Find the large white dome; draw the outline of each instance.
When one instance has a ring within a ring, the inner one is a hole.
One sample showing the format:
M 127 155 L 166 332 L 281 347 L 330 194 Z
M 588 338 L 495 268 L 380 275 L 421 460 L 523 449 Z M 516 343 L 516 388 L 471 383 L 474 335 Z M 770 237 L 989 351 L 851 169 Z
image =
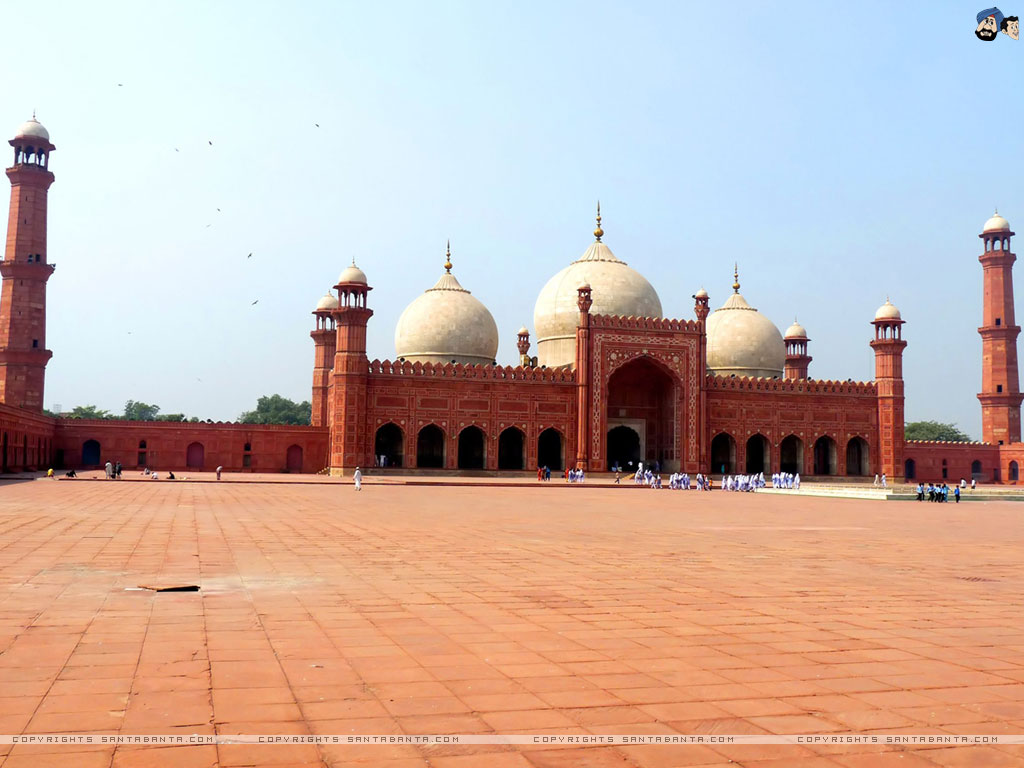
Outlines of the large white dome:
M 417 298 L 404 310 L 396 326 L 395 339 L 396 357 L 413 362 L 480 364 L 488 365 L 494 363 L 498 347 L 498 330 L 492 315 L 485 306 L 460 284 L 450 272 L 451 266 L 450 260 L 446 265 L 446 271 L 433 287 Z
M 595 232 L 596 239 L 580 258 L 553 276 L 539 293 L 534 312 L 534 323 L 538 344 L 538 361 L 540 365 L 554 367 L 574 364 L 576 354 L 576 331 L 579 315 L 577 290 L 582 283 L 589 283 L 592 289 L 591 314 L 645 317 L 662 317 L 662 307 L 657 292 L 645 278 L 616 257 L 600 239 L 603 234 L 598 215 L 598 228 Z
M 738 291 L 738 282 L 735 291 L 720 308 L 709 315 L 706 322 L 707 349 L 706 358 L 708 372 L 714 375 L 725 376 L 729 375 L 770 378 L 783 376 L 786 352 L 783 338 L 776 326 L 765 316 L 749 305 Z

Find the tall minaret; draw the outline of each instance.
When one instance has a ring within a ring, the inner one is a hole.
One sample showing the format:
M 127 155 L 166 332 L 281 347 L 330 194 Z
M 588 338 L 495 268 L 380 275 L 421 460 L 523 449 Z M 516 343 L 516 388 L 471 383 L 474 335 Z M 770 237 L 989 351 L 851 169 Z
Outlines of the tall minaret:
M 902 355 L 907 342 L 902 339 L 902 326 L 904 322 L 898 309 L 888 299 L 877 311 L 872 323 L 875 328 L 875 337 L 869 344 L 875 351 L 879 446 L 879 454 L 875 472 L 886 474 L 891 482 L 903 479 L 904 471 L 903 454 L 905 442 L 904 401 L 904 383 L 902 375 Z
M 784 374 L 784 379 L 806 379 L 808 375 L 808 370 L 812 357 L 808 355 L 807 346 L 809 341 L 806 330 L 794 319 L 793 323 L 787 330 L 784 337 L 786 352 Z
M 338 295 L 338 307 L 330 312 L 336 323 L 335 355 L 333 364 L 330 415 L 330 470 L 332 474 L 348 474 L 373 454 L 369 441 L 366 422 L 369 363 L 366 353 L 367 322 L 374 312 L 367 307 L 367 297 L 370 290 L 365 273 L 353 263 L 341 273 L 335 288 Z
M 994 444 L 1007 444 L 1021 442 L 1020 408 L 1022 399 L 1019 386 L 1016 339 L 1021 329 L 1015 323 L 1012 267 L 1016 259 L 1010 248 L 1010 239 L 1014 235 L 1007 220 L 996 212 L 985 224 L 981 236 L 985 249 L 979 260 L 983 266 L 984 282 L 983 324 L 978 330 L 982 340 L 982 392 L 977 394 L 982 406 L 983 441 Z
M 6 170 L 12 186 L 9 219 L 4 259 L 0 264 L 2 283 L 0 290 L 0 403 L 35 411 L 43 411 L 45 367 L 53 353 L 45 347 L 46 284 L 55 267 L 47 263 L 47 192 L 55 177 L 48 169 L 49 154 L 54 150 L 47 131 L 34 117 L 19 128 L 15 137 L 9 143 L 14 149 L 14 164 Z
M 311 426 L 322 427 L 329 425 L 329 405 L 330 375 L 333 367 L 336 350 L 336 325 L 332 312 L 340 307 L 337 298 L 329 292 L 319 300 L 314 312 L 316 327 L 310 334 L 315 346 L 311 409 Z

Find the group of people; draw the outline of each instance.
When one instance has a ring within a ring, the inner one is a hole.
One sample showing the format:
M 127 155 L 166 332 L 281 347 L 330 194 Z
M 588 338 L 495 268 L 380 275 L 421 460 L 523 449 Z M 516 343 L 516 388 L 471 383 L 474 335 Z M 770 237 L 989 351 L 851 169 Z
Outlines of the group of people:
M 538 467 L 537 476 L 537 481 L 550 481 L 551 477 L 551 470 L 547 465 Z
M 722 478 L 722 490 L 733 491 L 751 492 L 766 486 L 765 478 L 762 472 L 757 474 L 726 476 Z
M 771 478 L 772 488 L 781 489 L 790 489 L 799 490 L 800 486 L 800 477 L 799 473 L 777 472 L 779 473 L 773 473 Z
M 916 485 L 917 501 L 924 501 L 926 496 L 928 501 L 933 502 L 948 502 L 950 491 L 949 487 L 946 483 L 938 484 L 934 484 L 930 482 L 926 485 L 920 482 Z M 961 486 L 954 486 L 953 493 L 955 503 L 959 503 L 961 492 Z M 967 485 L 962 480 L 962 485 Z
M 105 465 L 105 475 L 106 479 L 121 479 L 122 475 L 122 465 L 120 461 L 114 463 L 107 461 Z
M 583 483 L 585 479 L 585 475 L 584 471 L 581 467 L 580 469 L 566 469 L 565 476 L 568 483 Z
M 886 473 L 882 473 L 880 477 L 876 472 L 873 484 L 876 487 L 888 488 Z

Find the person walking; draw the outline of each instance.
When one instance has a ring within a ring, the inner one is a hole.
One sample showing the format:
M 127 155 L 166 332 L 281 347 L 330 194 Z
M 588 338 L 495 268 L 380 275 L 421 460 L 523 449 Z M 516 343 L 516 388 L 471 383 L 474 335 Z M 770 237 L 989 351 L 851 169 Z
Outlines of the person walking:
M 120 480 L 122 476 L 122 465 L 119 460 L 115 465 L 114 470 L 116 479 Z
M 360 468 L 357 466 L 353 475 L 353 478 L 356 491 L 361 491 L 362 479 L 362 474 Z
M 954 486 L 954 499 L 956 504 L 958 504 L 960 499 L 961 493 L 959 486 Z
M 222 466 L 218 466 L 216 469 L 216 477 L 217 481 L 220 481 L 223 468 Z
M 105 464 L 105 476 L 107 480 L 112 479 L 113 477 L 113 464 L 108 460 Z

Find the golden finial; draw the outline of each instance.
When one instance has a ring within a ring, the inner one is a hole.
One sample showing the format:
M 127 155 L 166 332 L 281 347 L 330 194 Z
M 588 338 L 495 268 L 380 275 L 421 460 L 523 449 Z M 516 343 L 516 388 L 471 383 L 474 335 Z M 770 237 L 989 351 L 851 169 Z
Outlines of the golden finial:
M 594 232 L 595 237 L 597 242 L 601 242 L 601 237 L 603 236 L 604 232 L 601 226 L 602 217 L 600 211 L 600 203 L 598 200 L 597 207 L 597 214 L 596 218 L 597 226 Z
M 446 252 L 446 261 L 444 265 L 446 272 L 450 274 L 452 267 L 450 249 L 450 238 L 447 243 Z
M 734 278 L 733 289 L 735 293 L 738 293 L 740 286 L 738 275 L 738 263 L 734 263 Z

